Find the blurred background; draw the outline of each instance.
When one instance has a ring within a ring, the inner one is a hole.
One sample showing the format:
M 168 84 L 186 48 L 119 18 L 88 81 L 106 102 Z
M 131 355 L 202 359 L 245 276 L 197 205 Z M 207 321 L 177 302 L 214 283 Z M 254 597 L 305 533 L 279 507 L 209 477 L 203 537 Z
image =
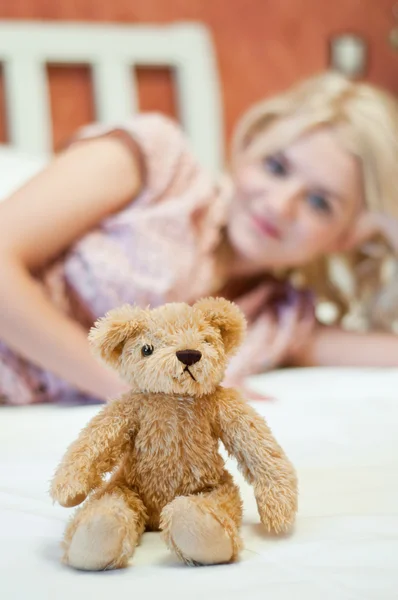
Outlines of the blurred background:
M 0 20 L 29 20 L 59 22 L 75 21 L 108 24 L 167 24 L 182 21 L 196 22 L 205 25 L 211 35 L 220 82 L 224 144 L 230 140 L 234 124 L 244 110 L 254 101 L 282 89 L 300 79 L 334 64 L 343 70 L 350 71 L 353 76 L 361 76 L 394 92 L 398 92 L 398 5 L 390 0 L 208 0 L 79 0 L 0 0 Z M 55 148 L 81 125 L 94 120 L 95 113 L 89 67 L 83 64 L 72 66 L 49 64 L 48 69 L 53 128 L 52 139 Z M 171 116 L 177 116 L 176 98 L 174 93 L 172 68 L 137 67 L 140 110 L 159 110 Z M 3 77 L 0 71 L 0 144 L 8 141 Z

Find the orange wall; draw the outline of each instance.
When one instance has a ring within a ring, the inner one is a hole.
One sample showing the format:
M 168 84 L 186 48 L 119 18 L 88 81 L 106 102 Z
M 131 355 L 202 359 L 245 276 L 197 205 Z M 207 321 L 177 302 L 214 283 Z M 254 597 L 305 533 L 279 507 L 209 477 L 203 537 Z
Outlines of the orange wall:
M 358 33 L 364 36 L 370 44 L 370 62 L 367 78 L 398 93 L 398 54 L 388 45 L 388 35 L 395 23 L 392 12 L 394 0 L 172 0 L 4 0 L 0 0 L 0 18 L 97 21 L 98 22 L 162 23 L 180 20 L 199 20 L 209 27 L 213 35 L 218 61 L 223 93 L 226 135 L 228 140 L 235 121 L 251 102 L 285 87 L 300 78 L 322 69 L 328 65 L 328 41 L 331 36 L 346 31 Z M 93 118 L 93 111 L 88 70 L 84 67 L 69 69 L 51 66 L 49 70 L 54 123 L 54 143 L 58 143 L 72 132 L 75 128 Z M 139 74 L 142 109 L 159 109 L 171 114 L 175 112 L 170 73 L 161 69 L 150 70 L 142 69 Z M 0 92 L 0 140 L 6 140 L 3 100 Z

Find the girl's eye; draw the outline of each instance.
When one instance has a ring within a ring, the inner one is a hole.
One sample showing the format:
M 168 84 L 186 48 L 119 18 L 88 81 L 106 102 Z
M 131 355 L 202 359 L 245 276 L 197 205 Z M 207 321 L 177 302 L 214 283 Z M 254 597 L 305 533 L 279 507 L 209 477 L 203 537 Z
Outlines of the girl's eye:
M 146 357 L 152 355 L 154 351 L 154 347 L 151 345 L 146 344 L 142 347 L 141 351 L 142 355 Z
M 308 195 L 307 199 L 310 206 L 315 210 L 322 213 L 327 214 L 331 214 L 331 206 L 327 199 L 321 194 L 313 193 Z
M 288 171 L 287 167 L 284 161 L 280 158 L 276 156 L 269 156 L 264 159 L 264 166 L 267 171 L 278 177 L 284 177 L 287 175 Z

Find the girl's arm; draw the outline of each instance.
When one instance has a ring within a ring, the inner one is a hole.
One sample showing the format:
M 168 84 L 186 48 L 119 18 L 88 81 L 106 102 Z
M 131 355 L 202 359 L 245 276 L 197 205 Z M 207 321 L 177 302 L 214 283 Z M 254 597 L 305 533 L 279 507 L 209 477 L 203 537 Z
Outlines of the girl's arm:
M 308 367 L 313 366 L 381 367 L 398 367 L 398 336 L 388 333 L 375 332 L 365 333 L 357 333 L 333 327 L 317 327 L 305 346 L 294 356 L 292 362 L 294 366 Z
M 86 331 L 55 308 L 31 274 L 47 264 L 104 218 L 125 206 L 140 191 L 141 183 L 138 164 L 128 146 L 115 137 L 107 136 L 75 145 L 52 162 L 46 169 L 6 200 L 0 203 L 0 339 L 24 357 L 45 369 L 55 373 L 82 391 L 104 400 L 125 390 L 125 386 L 117 377 L 94 359 L 89 350 Z

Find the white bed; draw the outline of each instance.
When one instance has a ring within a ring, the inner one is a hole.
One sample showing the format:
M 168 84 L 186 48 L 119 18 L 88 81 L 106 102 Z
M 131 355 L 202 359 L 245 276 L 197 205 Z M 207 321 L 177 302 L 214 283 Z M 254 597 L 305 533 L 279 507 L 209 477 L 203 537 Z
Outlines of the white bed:
M 99 407 L 64 407 L 0 408 L 0 600 L 68 600 L 91 595 L 99 600 L 111 597 L 194 599 L 259 598 L 273 600 L 392 600 L 398 598 L 398 370 L 309 369 L 276 372 L 253 380 L 258 389 L 276 395 L 277 401 L 254 404 L 266 418 L 298 469 L 300 484 L 300 506 L 296 529 L 288 538 L 265 537 L 259 522 L 252 493 L 239 476 L 245 503 L 243 535 L 246 548 L 238 565 L 194 569 L 176 565 L 155 534 L 146 534 L 128 570 L 95 574 L 75 572 L 59 565 L 59 542 L 70 511 L 52 505 L 47 492 L 49 480 L 65 448 Z M 126 109 L 123 98 L 115 106 L 104 92 L 102 79 L 117 76 L 121 90 L 125 84 L 122 75 L 126 63 L 134 62 L 135 39 L 144 39 L 138 28 L 72 25 L 67 26 L 0 22 L 0 60 L 5 60 L 9 100 L 13 103 L 11 147 L 0 149 L 0 199 L 38 170 L 48 158 L 48 130 L 41 64 L 47 59 L 84 60 L 96 65 L 99 119 L 121 119 Z M 210 39 L 204 28 L 192 26 L 147 30 L 148 39 L 163 39 L 163 49 L 172 35 L 177 69 L 181 69 L 181 115 L 195 147 L 211 168 L 217 168 L 221 162 L 220 110 Z M 30 118 L 28 129 L 19 122 L 24 101 L 18 82 L 26 81 L 26 72 L 35 91 L 36 119 Z M 114 40 L 121 34 L 125 43 L 104 63 L 98 40 Z M 186 107 L 197 92 L 190 64 L 202 73 L 202 103 L 194 102 L 195 112 Z M 139 45 L 142 63 L 145 46 Z M 46 125 L 43 129 L 37 126 L 37 119 Z
M 279 600 L 395 600 L 398 596 L 398 371 L 321 370 L 315 369 L 272 373 L 253 380 L 257 388 L 277 396 L 277 401 L 253 404 L 265 416 L 297 467 L 300 483 L 300 505 L 296 528 L 291 536 L 279 539 L 266 536 L 259 522 L 251 490 L 239 476 L 245 505 L 243 536 L 246 547 L 239 564 L 196 569 L 177 565 L 155 533 L 146 534 L 128 569 L 116 572 L 80 573 L 61 566 L 59 544 L 70 510 L 53 505 L 47 493 L 48 482 L 65 448 L 99 407 L 62 408 L 48 407 L 1 409 L 0 466 L 0 597 L 4 600 L 68 600 L 91 595 L 99 600 L 116 597 L 153 599 L 161 596 L 178 600 L 245 598 Z M 234 462 L 229 467 L 236 473 Z

